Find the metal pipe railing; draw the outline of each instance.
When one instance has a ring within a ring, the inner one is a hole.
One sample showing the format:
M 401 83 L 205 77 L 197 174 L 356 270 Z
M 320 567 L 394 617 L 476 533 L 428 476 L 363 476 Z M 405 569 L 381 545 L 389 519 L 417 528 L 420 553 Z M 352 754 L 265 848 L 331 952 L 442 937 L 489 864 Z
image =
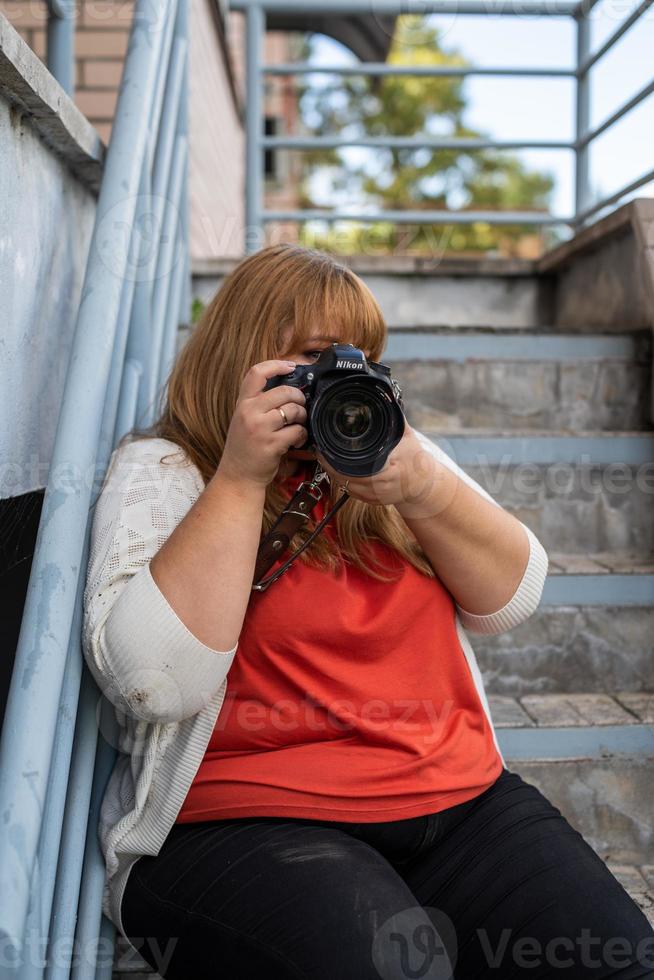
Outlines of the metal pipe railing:
M 40 940 L 72 940 L 75 928 L 81 949 L 96 941 L 100 928 L 111 937 L 112 927 L 100 917 L 105 870 L 97 839 L 97 809 L 116 753 L 112 742 L 98 741 L 96 711 L 99 693 L 83 663 L 80 644 L 82 597 L 86 566 L 91 507 L 116 437 L 132 426 L 142 375 L 163 382 L 161 349 L 170 352 L 174 319 L 187 318 L 189 296 L 188 217 L 183 215 L 174 238 L 182 255 L 176 269 L 162 262 L 163 234 L 154 248 L 141 219 L 150 220 L 153 173 L 167 198 L 168 211 L 180 216 L 188 202 L 187 119 L 187 0 L 137 0 L 118 102 L 98 202 L 63 399 L 0 744 L 0 806 L 6 817 L 0 841 L 0 939 L 4 952 L 16 965 L 11 974 L 14 980 L 33 980 L 46 975 L 25 950 L 35 930 Z M 55 959 L 47 964 L 48 980 L 68 978 L 71 965 Z M 169 123 L 178 120 L 174 154 L 167 151 L 161 128 Z M 84 960 L 72 964 L 77 980 L 96 975 L 95 967 Z M 151 330 L 156 304 L 164 308 L 166 298 L 170 306 Z M 175 98 L 165 99 L 168 78 L 174 78 Z M 158 352 L 148 346 L 158 330 Z M 83 861 L 79 841 L 87 837 Z M 141 356 L 126 359 L 135 347 Z M 111 973 L 105 963 L 98 975 Z M 39 718 L 38 728 L 25 720 Z
M 590 143 L 609 129 L 624 116 L 647 98 L 654 93 L 654 80 L 644 86 L 638 93 L 628 100 L 617 110 L 608 117 L 600 124 L 591 130 L 587 131 L 577 142 L 577 146 L 584 146 Z
M 537 226 L 564 225 L 580 229 L 590 218 L 648 182 L 649 173 L 594 204 L 590 200 L 590 144 L 654 92 L 654 82 L 650 82 L 600 124 L 590 129 L 591 68 L 628 32 L 654 1 L 643 0 L 597 51 L 591 52 L 590 14 L 599 0 L 546 3 L 512 0 L 499 4 L 469 0 L 426 0 L 419 5 L 421 15 L 435 14 L 574 17 L 577 34 L 575 67 L 568 69 L 540 67 L 394 65 L 383 63 L 344 65 L 313 65 L 309 62 L 262 64 L 262 43 L 267 13 L 293 13 L 307 10 L 305 0 L 231 0 L 230 8 L 246 13 L 246 219 L 247 223 L 246 252 L 260 247 L 262 226 L 273 221 L 343 220 L 403 224 L 467 224 L 479 221 L 497 225 L 518 224 Z M 343 149 L 352 146 L 380 149 L 420 149 L 469 151 L 531 149 L 572 150 L 575 163 L 575 198 L 573 215 L 557 215 L 536 211 L 503 212 L 435 210 L 323 209 L 317 208 L 277 210 L 264 208 L 263 179 L 263 152 L 269 150 Z M 264 78 L 284 76 L 288 78 L 316 73 L 341 77 L 457 77 L 486 76 L 571 78 L 575 83 L 575 136 L 573 140 L 534 140 L 421 136 L 406 137 L 355 135 L 351 137 L 290 135 L 266 136 L 262 130 L 262 95 Z M 317 0 L 311 6 L 311 13 L 369 14 L 369 1 Z M 401 0 L 375 0 L 375 14 L 405 14 Z
M 576 1 L 561 0 L 506 0 L 499 2 L 485 0 L 420 0 L 418 14 L 423 15 L 439 14 L 513 16 L 572 16 L 578 5 Z M 311 5 L 305 0 L 230 0 L 229 7 L 233 10 L 248 10 L 260 7 L 274 13 L 292 13 L 303 12 L 349 15 L 355 14 L 398 15 L 409 13 L 406 9 L 406 0 L 341 0 L 312 0 Z
M 599 200 L 576 216 L 577 223 L 583 224 L 591 217 L 616 203 L 622 198 L 654 180 L 654 167 L 627 185 Z
M 75 5 L 75 0 L 47 0 L 48 15 L 47 28 L 47 65 L 49 70 L 69 96 L 73 97 L 75 84 L 75 59 L 74 55 L 76 14 Z
M 404 211 L 388 209 L 381 211 L 377 210 L 341 211 L 335 210 L 305 209 L 303 210 L 265 210 L 261 216 L 264 221 L 285 221 L 308 220 L 379 222 L 385 221 L 397 224 L 423 223 L 436 224 L 446 221 L 455 224 L 466 224 L 479 222 L 503 225 L 524 223 L 527 217 L 530 223 L 541 225 L 561 224 L 561 219 L 546 212 L 528 212 L 459 210 L 446 212 L 432 209 L 426 210 Z
M 517 67 L 512 68 L 504 67 L 405 65 L 371 62 L 354 65 L 337 65 L 313 64 L 308 62 L 263 65 L 261 70 L 265 75 L 278 76 L 290 76 L 308 74 L 328 74 L 348 76 L 392 77 L 399 76 L 422 77 L 459 77 L 463 78 L 471 76 L 526 76 L 576 78 L 576 69 Z
M 263 169 L 262 150 L 260 142 L 263 137 L 263 82 L 261 70 L 263 59 L 263 40 L 266 27 L 266 15 L 262 6 L 254 5 L 247 8 L 246 19 L 246 149 L 245 251 L 250 252 L 255 250 L 258 246 L 256 235 L 261 226 L 261 218 L 264 203 L 263 194 Z
M 577 144 L 575 150 L 575 223 L 579 220 L 579 214 L 586 205 L 589 188 L 590 162 L 588 143 L 579 143 L 585 136 L 589 127 L 590 113 L 590 76 L 585 73 L 577 76 L 575 107 L 575 128 Z M 577 70 L 587 57 L 591 42 L 591 29 L 590 22 L 586 16 L 576 17 L 576 52 Z
M 264 149 L 330 149 L 357 146 L 381 149 L 419 149 L 477 151 L 487 149 L 515 149 L 526 148 L 549 149 L 574 149 L 576 143 L 569 141 L 535 140 L 494 140 L 490 138 L 447 137 L 425 136 L 414 137 L 354 135 L 350 137 L 324 136 L 317 137 L 275 136 L 263 136 L 259 141 L 259 146 Z
M 586 75 L 590 70 L 620 39 L 642 16 L 647 11 L 654 1 L 654 0 L 642 0 L 639 6 L 632 13 L 594 53 L 588 53 L 584 59 L 578 63 L 577 72 L 579 76 Z M 587 18 L 580 18 L 583 19 L 587 21 Z

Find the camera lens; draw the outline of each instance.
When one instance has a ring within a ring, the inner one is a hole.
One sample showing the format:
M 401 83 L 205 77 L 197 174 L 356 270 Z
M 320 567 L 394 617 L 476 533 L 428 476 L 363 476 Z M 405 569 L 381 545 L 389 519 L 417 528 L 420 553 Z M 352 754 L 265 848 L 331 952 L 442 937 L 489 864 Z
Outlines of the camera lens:
M 345 438 L 360 438 L 370 429 L 372 421 L 372 411 L 369 405 L 354 401 L 350 401 L 340 406 L 335 412 L 333 421 L 335 429 L 339 431 Z
M 376 381 L 358 377 L 338 381 L 328 388 L 317 404 L 313 423 L 317 437 L 327 452 L 332 452 L 339 457 L 354 460 L 373 457 L 382 449 L 394 427 L 391 399 Z

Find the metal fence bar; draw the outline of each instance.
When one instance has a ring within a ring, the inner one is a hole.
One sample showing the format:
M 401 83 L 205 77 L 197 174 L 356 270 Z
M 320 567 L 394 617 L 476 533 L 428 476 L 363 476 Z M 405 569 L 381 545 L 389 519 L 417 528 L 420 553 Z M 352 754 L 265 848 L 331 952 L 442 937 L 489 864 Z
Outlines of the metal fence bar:
M 610 128 L 624 116 L 653 93 L 654 93 L 654 80 L 646 85 L 633 97 L 626 102 L 600 125 L 589 131 L 579 140 L 578 145 L 586 145 L 590 143 Z
M 171 62 L 176 19 L 172 14 L 169 19 L 163 23 L 164 37 L 161 56 L 159 64 L 150 120 L 150 129 L 153 134 L 157 134 L 164 121 L 163 117 L 165 92 L 167 85 Z M 149 144 L 152 156 L 154 156 L 155 143 L 151 140 Z
M 180 198 L 183 180 L 184 144 L 185 140 L 184 136 L 177 136 L 175 143 L 167 195 L 167 203 L 161 228 L 162 243 L 160 248 L 155 281 L 153 285 L 151 330 L 149 340 L 151 350 L 148 365 L 144 367 L 144 372 L 138 401 L 138 421 L 149 425 L 153 422 L 157 407 L 156 403 L 159 390 L 159 375 L 167 306 L 171 287 L 172 271 L 179 258 L 175 253 L 179 242 L 177 231 L 179 215 L 176 203 Z
M 38 894 L 41 910 L 42 936 L 47 936 L 53 905 L 57 873 L 57 869 L 73 748 L 75 727 L 80 698 L 80 689 L 82 674 L 82 663 L 79 653 L 79 644 L 75 642 L 75 630 L 81 627 L 80 603 L 77 608 L 72 628 L 62 689 L 59 705 L 59 715 L 46 800 L 47 804 L 48 819 L 44 826 L 40 840 L 37 860 L 40 871 L 40 885 Z
M 245 54 L 246 52 L 246 84 L 247 88 L 246 111 L 246 149 L 245 252 L 250 253 L 255 251 L 259 244 L 254 238 L 261 226 L 260 217 L 263 206 L 263 155 L 261 145 L 263 133 L 263 81 L 260 68 L 263 60 L 263 47 L 266 24 L 266 15 L 261 6 L 254 5 L 247 8 Z
M 647 10 L 652 4 L 654 0 L 641 0 L 640 5 L 606 41 L 599 49 L 592 54 L 588 54 L 578 68 L 580 74 L 586 75 L 589 71 L 617 42 L 639 19 Z M 586 17 L 580 19 L 586 20 Z
M 503 67 L 476 67 L 417 65 L 400 65 L 369 62 L 352 65 L 314 65 L 309 62 L 298 62 L 262 66 L 261 70 L 264 75 L 277 76 L 312 74 L 331 74 L 345 76 L 354 76 L 393 77 L 397 76 L 440 77 L 497 76 L 526 76 L 576 78 L 576 69 L 517 67 L 513 68 Z
M 124 369 L 119 410 L 116 421 L 114 441 L 118 443 L 134 424 L 138 399 L 138 392 L 143 370 L 140 362 L 133 360 L 127 360 Z
M 261 147 L 271 149 L 290 149 L 299 150 L 347 148 L 353 146 L 358 146 L 382 149 L 405 149 L 462 150 L 475 151 L 489 149 L 501 149 L 499 150 L 530 148 L 559 150 L 564 149 L 575 149 L 575 143 L 570 141 L 504 140 L 495 140 L 487 138 L 448 137 L 405 137 L 356 135 L 352 137 L 323 136 L 317 137 L 289 136 L 264 136 L 258 141 Z
M 59 934 L 58 927 L 67 908 L 67 896 L 60 891 L 62 882 L 58 872 L 62 842 L 65 838 L 66 814 L 70 806 L 69 776 L 75 769 L 75 754 L 81 750 L 75 733 L 79 731 L 79 712 L 84 696 L 82 689 L 83 666 L 79 638 L 81 631 L 83 581 L 79 580 L 76 607 L 71 631 L 66 668 L 60 701 L 60 716 L 52 762 L 46 807 L 48 816 L 39 845 L 38 862 L 41 868 L 39 896 L 42 908 L 41 919 L 43 924 L 42 941 L 47 941 L 50 952 L 54 947 L 55 957 L 61 956 L 60 942 L 54 941 Z M 61 961 L 48 957 L 46 976 L 51 977 L 53 968 L 57 971 Z M 83 808 L 83 799 L 79 799 L 77 789 L 83 789 L 73 776 L 75 799 Z M 85 567 L 87 559 L 87 548 L 84 549 L 81 566 Z M 68 976 L 65 970 L 60 975 Z
M 110 919 L 103 915 L 101 922 L 99 938 L 101 945 L 106 945 L 115 951 L 115 947 L 117 931 Z M 101 963 L 96 966 L 94 980 L 112 980 L 113 972 L 113 956 L 111 959 L 107 956 Z
M 580 213 L 587 203 L 589 183 L 589 153 L 588 144 L 583 141 L 588 131 L 590 115 L 590 78 L 587 72 L 578 73 L 576 88 L 575 123 L 575 212 L 578 223 Z M 580 16 L 576 22 L 576 59 L 578 72 L 581 66 L 587 58 L 591 42 L 591 26 L 587 16 Z
M 654 168 L 649 171 L 626 186 L 588 207 L 577 216 L 577 221 L 583 223 L 591 216 L 617 202 L 623 197 L 629 194 L 654 180 Z
M 186 270 L 183 258 L 183 240 L 181 230 L 174 250 L 180 257 L 171 273 L 172 281 L 169 292 L 165 316 L 159 373 L 159 383 L 162 391 L 167 380 L 175 358 L 178 328 L 181 318 L 181 312 L 184 289 L 184 279 Z
M 477 223 L 547 225 L 571 225 L 574 221 L 574 217 L 555 216 L 545 212 L 479 211 L 418 210 L 410 211 L 389 210 L 381 211 L 326 211 L 318 209 L 283 210 L 266 210 L 261 213 L 261 220 L 266 221 L 291 221 L 312 220 L 372 222 L 388 222 L 402 224 L 464 224 Z
M 172 47 L 170 66 L 167 75 L 166 89 L 161 118 L 161 125 L 156 143 L 153 168 L 153 200 L 156 217 L 155 226 L 159 228 L 168 198 L 166 196 L 176 135 L 178 131 L 178 118 L 184 84 L 184 78 L 188 57 L 188 45 L 185 38 L 177 36 Z
M 47 65 L 49 70 L 69 96 L 73 97 L 75 84 L 75 0 L 47 0 L 48 13 L 47 30 Z
M 57 723 L 59 695 L 61 691 L 83 553 L 91 490 L 83 476 L 95 469 L 107 387 L 129 243 L 117 235 L 104 238 L 105 221 L 119 216 L 131 226 L 146 144 L 151 101 L 161 44 L 161 33 L 150 29 L 158 14 L 169 12 L 172 0 L 137 0 L 120 97 L 105 167 L 84 281 L 94 285 L 82 294 L 33 563 L 0 744 L 0 809 L 6 817 L 0 840 L 0 936 L 6 953 L 20 954 L 22 947 Z M 39 718 L 39 726 L 24 726 L 25 718 Z M 63 472 L 70 474 L 74 487 L 62 483 Z
M 98 690 L 88 671 L 84 669 L 82 679 L 70 780 L 61 841 L 61 859 L 58 871 L 49 940 L 49 961 L 45 980 L 68 980 L 72 961 L 57 954 L 74 936 L 77 918 L 84 853 L 80 843 L 87 836 L 89 812 L 98 733 L 96 722 L 95 709 L 98 699 Z M 72 643 L 76 657 L 82 662 L 82 654 L 78 634 L 77 641 Z M 81 615 L 79 629 L 81 634 Z
M 57 787 L 57 810 L 53 811 L 51 801 L 48 797 L 48 828 L 56 821 L 59 826 L 60 843 L 56 871 L 56 891 L 52 906 L 48 908 L 48 919 L 51 913 L 50 946 L 55 952 L 54 958 L 48 965 L 47 980 L 66 980 L 69 974 L 69 964 L 57 958 L 57 950 L 74 936 L 83 857 L 79 844 L 86 832 L 97 735 L 95 708 L 98 698 L 98 691 L 88 672 L 84 670 L 80 639 L 82 624 L 82 603 L 88 548 L 88 539 L 80 566 L 81 570 L 69 654 L 80 669 L 80 680 L 76 676 L 79 699 L 74 740 L 70 748 L 71 764 L 58 771 L 54 761 L 53 766 Z M 121 392 L 124 357 L 133 304 L 134 282 L 130 276 L 124 278 L 109 378 L 106 390 L 96 469 L 98 477 L 105 471 L 113 445 L 113 437 Z M 141 245 L 132 229 L 130 250 Z M 96 478 L 93 489 L 94 498 L 100 488 Z M 63 789 L 65 808 L 61 811 L 60 799 Z M 70 726 L 66 730 L 67 737 L 71 739 Z M 63 691 L 69 686 L 65 678 Z
M 105 789 L 115 763 L 116 753 L 114 742 L 102 737 L 98 738 L 93 768 L 93 782 L 86 831 L 86 844 L 83 854 L 83 864 L 75 939 L 76 958 L 71 973 L 71 980 L 94 980 L 99 969 L 106 971 L 113 958 L 114 948 L 100 951 L 97 942 L 102 926 L 102 898 L 106 876 L 105 862 L 100 848 L 98 829 L 100 811 Z M 99 962 L 98 955 L 101 951 L 103 955 Z
M 53 931 L 53 940 L 74 935 L 76 919 L 78 925 L 76 939 L 78 957 L 73 966 L 73 976 L 81 979 L 111 974 L 114 932 L 110 923 L 100 915 L 105 873 L 104 861 L 97 845 L 97 813 L 107 779 L 115 760 L 114 741 L 98 744 L 96 763 L 97 720 L 94 709 L 98 699 L 97 687 L 86 670 L 83 687 L 91 693 L 82 699 L 78 723 L 86 728 L 84 735 L 78 738 L 80 762 L 73 766 L 73 779 L 82 768 L 81 790 L 73 794 L 72 810 L 68 811 L 66 824 L 69 829 L 63 843 L 59 886 L 67 892 L 56 905 L 63 910 Z M 133 425 L 142 368 L 137 362 L 125 362 L 128 328 L 138 329 L 132 302 L 135 288 L 133 270 L 129 269 L 123 292 L 128 298 L 128 308 L 122 317 L 114 350 L 114 360 L 117 369 L 115 383 L 110 382 L 105 407 L 106 437 L 106 463 L 116 435 L 121 435 Z M 136 221 L 132 228 L 133 245 L 142 253 L 134 264 L 135 269 L 147 268 L 148 263 L 140 260 L 150 246 L 149 237 L 136 235 Z M 99 962 L 92 956 L 99 928 L 105 936 L 104 948 Z M 143 173 L 140 184 L 141 188 L 148 185 L 146 170 L 152 163 L 152 149 L 144 155 Z M 65 980 L 69 976 L 65 965 L 47 980 Z M 186 7 L 183 3 L 178 6 L 178 20 L 182 22 Z M 79 839 L 87 836 L 86 852 L 79 850 Z M 173 113 L 175 98 L 166 101 L 166 108 Z M 87 823 L 89 800 L 93 794 L 91 820 Z M 150 129 L 152 146 L 157 136 L 156 129 Z M 154 157 L 160 160 L 166 154 L 160 150 Z M 154 115 L 160 113 L 161 105 L 157 108 L 155 95 Z M 77 919 L 79 894 L 81 913 Z M 160 165 L 165 168 L 168 159 Z M 159 133 L 158 148 L 162 141 Z M 111 726 L 115 731 L 115 718 Z
M 149 258 L 139 272 L 140 301 L 148 308 L 144 331 L 135 336 L 133 345 L 128 348 L 128 357 L 139 359 L 143 370 L 137 409 L 138 425 L 147 424 L 151 417 L 158 384 L 160 344 L 162 289 L 168 289 L 175 233 L 176 206 L 181 194 L 181 184 L 172 177 L 175 164 L 177 122 L 184 86 L 184 79 L 188 55 L 188 46 L 185 38 L 177 36 L 171 48 L 171 63 L 161 111 L 161 128 L 156 139 L 152 171 L 152 194 L 148 195 L 150 220 L 159 247 L 151 250 Z
M 185 267 L 183 281 L 183 293 L 181 303 L 180 322 L 187 326 L 191 320 L 191 291 L 190 246 L 190 234 L 189 159 L 189 113 L 188 109 L 189 95 L 189 61 L 187 57 L 183 74 L 181 99 L 179 108 L 178 131 L 185 136 L 184 170 L 180 205 L 181 217 L 182 251 Z M 180 26 L 180 30 L 188 41 L 189 28 L 188 19 L 188 7 L 184 6 L 184 21 Z
M 246 216 L 248 228 L 254 232 L 267 221 L 342 220 L 445 223 L 444 213 L 399 211 L 354 213 L 334 212 L 328 214 L 318 209 L 284 211 L 265 210 L 262 199 L 262 150 L 346 149 L 352 145 L 380 149 L 418 149 L 475 151 L 532 149 L 573 150 L 575 154 L 575 213 L 572 218 L 543 215 L 528 219 L 523 214 L 495 212 L 444 212 L 453 223 L 467 223 L 480 220 L 495 224 L 525 223 L 578 226 L 599 210 L 647 182 L 646 176 L 589 208 L 590 143 L 654 92 L 654 82 L 646 85 L 599 126 L 590 130 L 590 69 L 636 22 L 654 2 L 642 0 L 638 7 L 597 51 L 591 54 L 590 12 L 599 0 L 545 3 L 534 0 L 510 0 L 499 5 L 481 0 L 424 0 L 420 6 L 420 15 L 444 13 L 487 15 L 539 16 L 572 16 L 576 19 L 577 37 L 576 65 L 571 69 L 516 67 L 512 68 L 464 66 L 391 65 L 381 62 L 346 65 L 316 65 L 306 62 L 260 65 L 264 12 L 287 13 L 306 10 L 306 0 L 231 0 L 230 8 L 247 13 L 249 44 L 247 74 L 249 102 L 247 116 Z M 428 77 L 509 76 L 576 78 L 576 132 L 574 141 L 496 140 L 488 138 L 465 138 L 358 136 L 347 138 L 336 136 L 262 135 L 261 76 L 299 76 L 313 73 L 367 77 L 416 76 Z M 341 14 L 369 13 L 369 0 L 316 0 L 311 12 Z M 403 0 L 375 0 L 375 14 L 407 14 Z M 245 250 L 251 252 L 258 242 L 254 241 Z
M 507 16 L 572 16 L 577 8 L 577 3 L 564 0 L 509 0 L 499 3 L 480 0 L 421 0 L 418 11 L 421 15 L 440 14 Z M 258 7 L 277 13 L 305 12 L 335 14 L 371 14 L 371 0 L 318 0 L 309 4 L 304 0 L 230 0 L 230 9 L 248 11 Z M 407 13 L 406 0 L 372 0 L 372 10 L 375 15 L 401 15 Z
M 589 15 L 592 10 L 601 0 L 580 0 L 572 15 L 576 18 Z

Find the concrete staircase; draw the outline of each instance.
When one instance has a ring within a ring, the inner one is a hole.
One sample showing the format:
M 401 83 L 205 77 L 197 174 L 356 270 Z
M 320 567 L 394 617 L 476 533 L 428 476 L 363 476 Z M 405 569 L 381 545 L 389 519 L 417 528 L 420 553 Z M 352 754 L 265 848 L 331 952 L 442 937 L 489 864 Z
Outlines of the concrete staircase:
M 506 763 L 542 790 L 601 855 L 654 919 L 654 616 L 654 523 L 650 500 L 654 489 L 654 433 L 648 420 L 651 367 L 650 329 L 614 332 L 586 330 L 571 332 L 536 324 L 502 326 L 495 315 L 493 327 L 428 325 L 422 310 L 422 328 L 392 327 L 384 359 L 402 384 L 408 421 L 433 439 L 504 506 L 532 528 L 549 553 L 550 569 L 540 609 L 526 623 L 500 636 L 470 636 L 484 676 Z M 435 283 L 432 307 L 436 311 L 442 282 Z

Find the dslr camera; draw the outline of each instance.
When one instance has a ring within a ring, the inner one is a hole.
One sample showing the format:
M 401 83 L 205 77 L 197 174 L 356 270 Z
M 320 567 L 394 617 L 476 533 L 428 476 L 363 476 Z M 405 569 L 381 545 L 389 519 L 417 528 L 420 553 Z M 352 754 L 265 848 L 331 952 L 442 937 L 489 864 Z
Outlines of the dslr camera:
M 304 393 L 306 401 L 308 439 L 300 448 L 304 450 L 318 450 L 334 470 L 347 476 L 370 476 L 382 469 L 389 454 L 400 441 L 405 431 L 405 419 L 401 389 L 387 365 L 367 360 L 363 351 L 350 344 L 335 343 L 324 349 L 316 362 L 308 365 L 297 365 L 293 372 L 269 378 L 263 390 L 283 385 L 297 387 Z

